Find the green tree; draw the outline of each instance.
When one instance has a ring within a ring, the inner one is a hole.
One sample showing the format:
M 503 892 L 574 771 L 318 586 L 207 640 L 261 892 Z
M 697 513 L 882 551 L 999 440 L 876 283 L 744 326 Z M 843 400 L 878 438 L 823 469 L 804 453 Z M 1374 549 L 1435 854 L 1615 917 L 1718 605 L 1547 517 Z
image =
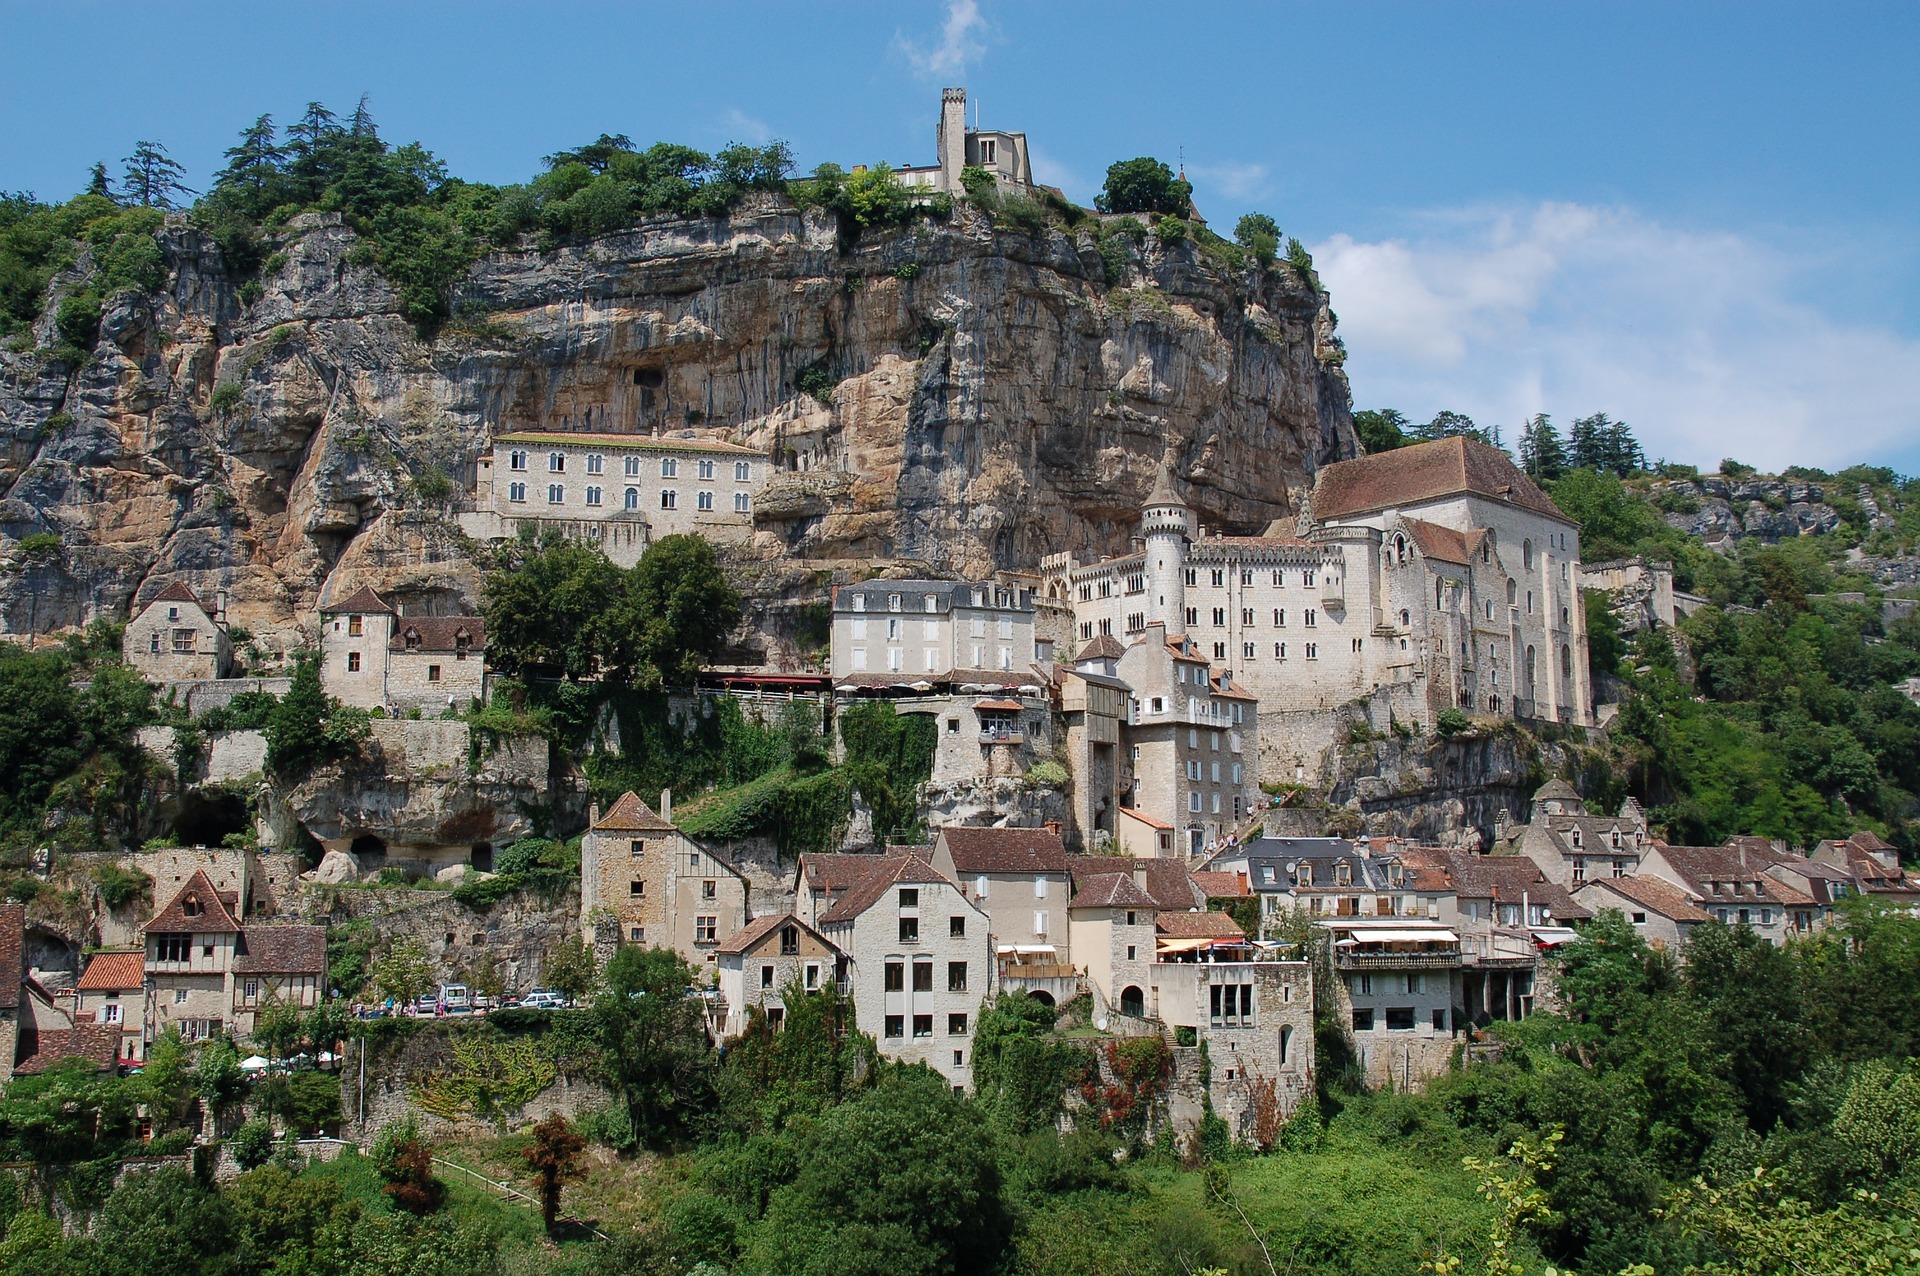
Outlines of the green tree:
M 445 1198 L 445 1185 L 434 1173 L 431 1146 L 410 1114 L 403 1121 L 390 1124 L 380 1131 L 371 1155 L 384 1183 L 383 1190 L 398 1208 L 415 1215 L 426 1215 L 437 1211 Z
M 1021 991 L 1003 993 L 982 1007 L 975 1030 L 973 1052 L 976 1093 L 983 1106 L 1006 1128 L 1018 1134 L 1052 1128 L 1061 1110 L 1070 1075 L 1090 1064 L 1082 1049 L 1052 1036 L 1057 1011 Z
M 523 1155 L 534 1176 L 545 1226 L 550 1233 L 558 1221 L 563 1187 L 568 1182 L 584 1177 L 586 1171 L 581 1159 L 588 1142 L 574 1131 L 563 1115 L 556 1113 L 532 1127 L 532 1144 L 523 1149 Z
M 717 563 L 710 541 L 695 535 L 669 535 L 651 544 L 632 571 L 627 604 L 620 621 L 632 634 L 640 680 L 648 686 L 685 685 L 719 654 L 742 613 L 741 598 Z
M 911 208 L 906 191 L 886 164 L 878 164 L 861 171 L 856 171 L 847 178 L 844 197 L 848 211 L 856 222 L 863 227 L 893 224 L 905 220 Z
M 537 669 L 551 669 L 574 681 L 605 672 L 621 677 L 633 667 L 638 646 L 632 623 L 616 623 L 613 618 L 626 610 L 626 576 L 597 548 L 550 533 L 537 540 L 523 539 L 516 548 L 511 566 L 487 573 L 483 589 L 483 606 L 488 632 L 488 661 L 496 670 L 509 676 Z
M 1355 411 L 1352 418 L 1356 434 L 1365 453 L 1370 454 L 1393 450 L 1405 446 L 1411 441 L 1407 434 L 1408 423 L 1404 415 L 1393 409 Z
M 170 1166 L 126 1175 L 108 1196 L 95 1221 L 100 1236 L 113 1238 L 97 1248 L 91 1270 L 103 1276 L 144 1276 L 154 1270 L 205 1273 L 215 1276 L 232 1270 L 232 1219 L 220 1194 L 181 1168 Z
M 749 1269 L 787 1272 L 799 1276 L 927 1276 L 942 1272 L 995 1271 L 1011 1232 L 991 1135 L 977 1107 L 952 1093 L 942 1078 L 926 1069 L 897 1069 L 864 1094 L 825 1113 L 798 1141 L 794 1181 L 773 1191 L 765 1218 L 752 1230 L 747 1253 Z
M 111 200 L 116 199 L 107 171 L 107 167 L 104 161 L 98 161 L 91 167 L 86 194 L 102 199 Z
M 169 156 L 164 145 L 156 141 L 144 140 L 136 143 L 135 151 L 123 161 L 126 166 L 122 181 L 122 191 L 127 202 L 145 207 L 154 207 L 170 210 L 177 207 L 176 196 L 194 194 L 183 182 L 185 169 Z
M 1281 241 L 1280 228 L 1273 218 L 1263 213 L 1251 212 L 1242 216 L 1236 224 L 1234 235 L 1235 241 L 1252 253 L 1263 267 L 1273 265 L 1277 258 Z
M 592 1009 L 595 1035 L 602 1050 L 610 1084 L 625 1105 L 630 1123 L 637 1136 L 652 1146 L 672 1146 L 696 1131 L 712 1107 L 712 1066 L 700 1002 L 686 994 L 697 974 L 671 950 L 622 946 L 606 966 L 603 989 Z
M 269 715 L 266 730 L 268 767 L 283 779 L 297 780 L 315 767 L 356 756 L 371 732 L 366 711 L 344 706 L 322 690 L 318 658 L 308 653 L 297 659 L 289 689 Z
M 253 1041 L 265 1050 L 270 1059 L 284 1058 L 292 1054 L 304 1039 L 304 1025 L 300 1009 L 291 1003 L 280 999 L 272 999 L 256 1013 L 252 1034 Z
M 227 164 L 216 177 L 211 193 L 215 198 L 231 200 L 247 216 L 259 217 L 270 211 L 281 187 L 280 180 L 286 153 L 278 144 L 276 129 L 271 115 L 264 114 L 242 132 L 240 143 L 224 152 Z
M 1540 413 L 1528 419 L 1523 427 L 1520 443 L 1520 462 L 1526 473 L 1538 483 L 1546 483 L 1560 478 L 1568 468 L 1569 462 L 1565 444 L 1547 414 Z
M 200 1047 L 194 1066 L 196 1084 L 203 1104 L 217 1118 L 231 1106 L 245 1091 L 247 1078 L 240 1066 L 240 1054 L 229 1036 L 222 1034 L 210 1038 Z
M 17 644 L 0 644 L 0 811 L 14 821 L 43 805 L 54 783 L 77 768 L 89 752 L 76 695 L 71 686 L 70 666 L 62 655 L 30 652 Z
M 1101 194 L 1096 197 L 1096 208 L 1103 213 L 1161 213 L 1185 217 L 1191 210 L 1192 187 L 1190 183 L 1175 176 L 1170 166 L 1150 157 L 1139 157 L 1110 164 Z
M 557 942 L 547 958 L 542 973 L 542 980 L 547 987 L 563 993 L 571 1000 L 583 998 L 592 988 L 596 977 L 595 962 L 592 950 L 579 938 L 566 938 Z
M 779 1132 L 797 1117 L 813 1117 L 842 1102 L 860 1088 L 877 1063 L 877 1050 L 871 1036 L 857 1030 L 853 1004 L 831 981 L 817 990 L 803 987 L 797 974 L 783 991 L 784 1019 L 776 1028 L 757 1008 L 751 1008 L 747 1028 L 729 1044 L 718 1081 L 722 1102 L 733 1126 L 751 1133 Z
M 392 939 L 383 953 L 372 965 L 371 980 L 377 992 L 402 1007 L 408 1006 L 433 988 L 432 968 L 423 945 L 411 936 Z

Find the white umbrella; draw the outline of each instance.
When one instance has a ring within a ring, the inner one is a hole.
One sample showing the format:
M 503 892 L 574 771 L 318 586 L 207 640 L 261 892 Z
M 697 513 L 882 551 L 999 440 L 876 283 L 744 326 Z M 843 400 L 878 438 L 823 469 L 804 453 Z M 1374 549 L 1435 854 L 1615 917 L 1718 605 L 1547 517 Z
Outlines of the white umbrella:
M 318 1062 L 322 1064 L 328 1064 L 335 1061 L 335 1056 L 332 1052 L 322 1051 L 318 1056 Z
M 256 1072 L 265 1070 L 270 1066 L 267 1058 L 257 1055 L 252 1055 L 241 1061 L 239 1065 L 243 1071 Z

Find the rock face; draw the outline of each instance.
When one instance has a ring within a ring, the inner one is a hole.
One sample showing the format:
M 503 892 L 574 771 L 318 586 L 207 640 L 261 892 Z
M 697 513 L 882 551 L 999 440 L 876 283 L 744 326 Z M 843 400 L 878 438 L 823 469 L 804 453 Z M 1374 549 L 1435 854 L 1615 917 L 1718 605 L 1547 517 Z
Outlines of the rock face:
M 1827 493 L 1820 483 L 1762 478 L 1732 479 L 1715 475 L 1692 479 L 1666 480 L 1653 485 L 1652 492 L 1670 526 L 1712 544 L 1756 538 L 1768 544 L 1802 535 L 1831 532 L 1842 526 L 1841 514 L 1827 501 Z M 1883 517 L 1875 506 L 1871 516 Z
M 456 318 L 429 344 L 417 336 L 351 230 L 329 215 L 295 217 L 275 244 L 251 305 L 212 242 L 178 218 L 162 232 L 170 290 L 110 301 L 93 357 L 77 370 L 38 354 L 0 354 L 0 630 L 19 635 L 126 616 L 131 603 L 173 580 L 228 597 L 230 619 L 250 630 L 268 657 L 306 643 L 316 601 L 368 584 L 417 611 L 455 612 L 478 603 L 474 548 L 452 526 L 490 437 L 507 429 L 702 430 L 774 448 L 781 470 L 759 505 L 753 553 L 761 560 L 915 559 L 931 570 L 1031 569 L 1050 550 L 1122 550 L 1159 460 L 1170 454 L 1205 522 L 1248 532 L 1295 511 L 1291 495 L 1323 464 L 1356 451 L 1327 301 L 1286 269 L 1225 275 L 1188 244 L 1138 246 L 1113 287 L 1090 232 L 998 230 L 962 206 L 951 221 L 856 235 L 830 217 L 769 201 L 714 220 L 661 220 L 577 246 L 497 253 L 474 265 L 455 288 Z M 84 281 L 85 256 L 52 297 Z
M 1445 739 L 1435 736 L 1370 741 L 1337 749 L 1328 799 L 1333 808 L 1323 826 L 1337 832 L 1406 838 L 1430 844 L 1485 849 L 1502 818 L 1524 819 L 1533 793 L 1549 774 L 1559 774 L 1578 761 L 1571 745 L 1542 742 L 1521 730 L 1504 730 Z

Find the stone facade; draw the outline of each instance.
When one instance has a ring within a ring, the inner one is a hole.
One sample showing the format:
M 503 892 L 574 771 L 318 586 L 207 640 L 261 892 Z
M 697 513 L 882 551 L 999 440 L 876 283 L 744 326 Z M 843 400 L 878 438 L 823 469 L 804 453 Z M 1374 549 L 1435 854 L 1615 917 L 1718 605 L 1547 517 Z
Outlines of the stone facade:
M 415 710 L 435 716 L 448 709 L 458 711 L 485 698 L 485 621 L 475 616 L 433 617 L 401 615 L 374 591 L 363 588 L 341 602 L 320 608 L 321 678 L 326 691 L 348 705 L 400 714 Z
M 958 885 L 967 898 L 986 915 L 996 952 L 1003 955 L 1018 950 L 1038 953 L 1049 949 L 1055 964 L 1072 965 L 1068 916 L 1071 881 L 1067 851 L 1056 830 L 1025 828 L 943 828 L 936 833 L 930 862 L 935 871 Z
M 1258 705 L 1224 676 L 1216 682 L 1207 659 L 1190 638 L 1169 637 L 1157 620 L 1116 661 L 1117 677 L 1131 689 L 1130 717 L 1122 733 L 1124 749 L 1122 806 L 1177 830 L 1174 842 L 1179 854 L 1196 856 L 1220 842 L 1251 813 L 1258 782 Z
M 1494 854 L 1520 854 L 1532 859 L 1551 880 L 1575 892 L 1582 883 L 1601 877 L 1616 878 L 1638 874 L 1650 837 L 1646 816 L 1635 799 L 1628 798 L 1617 816 L 1589 813 L 1581 796 L 1566 781 L 1551 781 L 1534 793 L 1530 823 L 1523 826 L 1502 825 L 1497 831 Z
M 618 565 L 630 567 L 653 541 L 665 535 L 694 534 L 718 541 L 744 541 L 752 530 L 755 497 L 771 475 L 771 458 L 765 451 L 684 430 L 673 435 L 585 432 L 591 423 L 611 423 L 630 414 L 639 430 L 650 417 L 653 389 L 637 380 L 628 390 L 634 399 L 624 414 L 620 403 L 583 410 L 583 431 L 511 431 L 495 437 L 492 451 L 478 458 L 474 513 L 462 517 L 462 526 L 478 539 L 494 540 L 516 536 L 522 528 L 551 529 L 600 547 Z
M 1025 133 L 971 128 L 966 123 L 967 95 L 964 87 L 943 88 L 941 110 L 936 130 L 936 163 L 931 166 L 907 166 L 894 170 L 897 181 L 911 189 L 928 189 L 955 195 L 963 194 L 962 173 L 965 168 L 982 168 L 992 175 L 999 185 L 1022 189 L 1034 186 Z
M 817 992 L 840 979 L 841 951 L 817 930 L 787 912 L 756 919 L 727 939 L 716 950 L 719 987 L 726 1010 L 721 1033 L 734 1036 L 748 1027 L 750 1008 L 759 1008 L 776 1030 L 784 1017 L 787 994 L 796 986 L 808 992 Z
M 597 813 L 582 841 L 581 922 L 585 938 L 603 957 L 621 942 L 670 948 L 698 970 L 714 972 L 721 942 L 747 924 L 749 881 L 735 866 L 678 831 L 669 818 L 655 812 L 630 791 L 602 816 Z M 662 805 L 670 814 L 670 795 L 662 794 Z
M 1001 685 L 1035 680 L 1034 604 L 1030 592 L 1015 586 L 926 580 L 874 580 L 833 590 L 831 671 L 835 681 L 864 685 L 985 682 Z
M 1156 622 L 1195 643 L 1198 651 L 1258 697 L 1266 714 L 1261 753 L 1271 772 L 1322 767 L 1332 722 L 1294 719 L 1387 692 L 1393 713 L 1415 726 L 1428 726 L 1443 708 L 1586 725 L 1593 721 L 1579 580 L 1578 529 L 1501 452 L 1467 440 L 1449 439 L 1328 466 L 1319 474 L 1304 536 L 1275 525 L 1256 537 L 1211 535 L 1199 528 L 1166 467 L 1142 511 L 1140 549 L 1130 555 L 1082 563 L 1070 552 L 1045 559 L 1046 593 L 1071 605 L 1082 641 L 1103 634 L 1136 636 Z
M 159 592 L 129 620 L 122 641 L 123 658 L 148 681 L 157 683 L 225 679 L 233 663 L 233 646 L 225 628 L 222 604 L 206 604 L 188 587 L 176 581 Z

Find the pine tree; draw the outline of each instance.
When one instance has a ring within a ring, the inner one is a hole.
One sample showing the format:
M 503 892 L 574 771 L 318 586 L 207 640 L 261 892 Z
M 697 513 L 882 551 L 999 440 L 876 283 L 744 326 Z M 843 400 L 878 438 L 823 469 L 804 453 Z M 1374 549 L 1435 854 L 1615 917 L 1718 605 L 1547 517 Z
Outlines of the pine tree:
M 240 144 L 223 152 L 229 163 L 215 178 L 215 192 L 235 191 L 250 197 L 250 202 L 258 204 L 280 172 L 286 153 L 276 142 L 276 130 L 271 115 L 263 115 L 242 132 Z
M 1549 482 L 1562 476 L 1568 468 L 1568 457 L 1566 447 L 1547 414 L 1541 413 L 1529 419 L 1523 427 L 1520 443 L 1520 458 L 1524 470 L 1537 482 Z
M 99 161 L 92 167 L 86 194 L 112 200 L 116 199 L 104 161 Z
M 359 98 L 349 123 L 348 130 L 349 135 L 356 138 L 377 138 L 377 127 L 370 113 L 370 94 L 364 93 Z
M 168 155 L 165 146 L 157 141 L 144 140 L 137 142 L 134 153 L 124 160 L 126 167 L 122 182 L 123 193 L 127 202 L 147 207 L 175 209 L 174 195 L 195 193 L 180 180 L 186 170 Z

